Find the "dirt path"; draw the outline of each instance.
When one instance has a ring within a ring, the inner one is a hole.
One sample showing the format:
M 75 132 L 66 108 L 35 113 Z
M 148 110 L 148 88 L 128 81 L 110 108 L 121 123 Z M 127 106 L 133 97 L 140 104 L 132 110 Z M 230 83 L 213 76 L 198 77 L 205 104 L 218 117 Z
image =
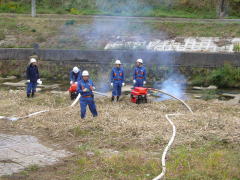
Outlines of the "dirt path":
M 126 17 L 120 16 L 92 16 L 88 15 L 84 16 L 80 15 L 68 15 L 50 14 L 38 14 L 36 18 L 47 19 L 51 19 L 58 20 L 62 21 L 72 19 L 79 19 L 77 20 L 83 19 L 81 20 L 93 19 L 102 20 L 107 21 L 105 20 L 114 21 L 123 21 L 130 20 L 134 22 L 146 22 L 144 21 L 151 22 L 169 22 L 184 23 L 182 22 L 191 23 L 236 23 L 240 23 L 240 19 L 203 19 L 183 18 L 173 18 L 165 17 L 167 18 L 161 17 L 132 17 L 124 16 Z M 26 18 L 32 19 L 32 17 L 28 14 L 18 14 L 4 13 L 0 13 L 1 18 L 2 17 L 21 18 L 27 19 Z

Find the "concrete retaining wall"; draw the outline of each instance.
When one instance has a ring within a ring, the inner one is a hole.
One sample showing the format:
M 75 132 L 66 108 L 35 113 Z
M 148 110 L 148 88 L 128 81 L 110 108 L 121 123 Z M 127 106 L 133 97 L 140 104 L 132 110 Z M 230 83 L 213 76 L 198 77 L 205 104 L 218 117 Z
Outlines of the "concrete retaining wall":
M 240 66 L 240 53 L 203 53 L 171 52 L 156 52 L 140 50 L 114 50 L 98 51 L 88 50 L 84 51 L 80 50 L 64 50 L 42 49 L 37 50 L 35 49 L 7 49 L 0 49 L 0 60 L 25 60 L 29 58 L 29 56 L 36 54 L 41 60 L 48 61 L 67 61 L 70 63 L 71 61 L 79 63 L 97 63 L 108 64 L 114 61 L 115 58 L 122 60 L 123 63 L 134 63 L 136 59 L 141 58 L 144 60 L 145 64 L 156 64 L 170 66 L 179 66 L 202 67 L 214 67 L 221 66 L 225 63 L 230 63 L 235 66 Z

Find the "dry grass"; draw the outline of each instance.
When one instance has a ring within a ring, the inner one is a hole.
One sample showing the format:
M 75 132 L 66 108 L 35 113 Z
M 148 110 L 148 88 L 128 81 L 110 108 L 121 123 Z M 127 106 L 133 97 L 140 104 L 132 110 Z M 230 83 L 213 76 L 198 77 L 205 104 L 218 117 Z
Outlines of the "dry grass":
M 150 103 L 137 106 L 129 102 L 126 96 L 119 104 L 109 103 L 109 99 L 97 99 L 97 106 L 99 113 L 98 118 L 92 118 L 88 110 L 86 120 L 81 120 L 79 114 L 79 106 L 72 108 L 66 108 L 70 103 L 69 98 L 65 95 L 60 95 L 40 94 L 34 99 L 26 99 L 24 92 L 13 93 L 1 92 L 3 95 L 0 100 L 1 115 L 11 116 L 12 115 L 23 116 L 41 110 L 50 109 L 51 112 L 12 123 L 15 128 L 34 131 L 35 130 L 47 129 L 54 137 L 75 136 L 75 137 L 82 136 L 88 140 L 92 141 L 100 146 L 110 146 L 113 140 L 119 145 L 126 145 L 124 139 L 134 144 L 146 147 L 164 145 L 168 140 L 172 130 L 164 116 L 167 113 L 179 112 L 180 113 L 186 113 L 186 115 L 173 118 L 177 128 L 177 136 L 175 144 L 189 144 L 202 142 L 212 140 L 223 140 L 238 143 L 240 142 L 240 132 L 238 128 L 240 124 L 240 106 L 230 107 L 219 103 L 211 103 L 199 100 L 192 100 L 188 102 L 193 109 L 194 115 L 189 114 L 182 105 L 175 101 Z
M 86 120 L 81 120 L 79 114 L 79 106 L 72 108 L 64 108 L 71 103 L 68 96 L 62 95 L 39 94 L 35 99 L 25 99 L 25 92 L 10 93 L 6 91 L 1 91 L 0 106 L 0 115 L 25 115 L 40 110 L 51 109 L 51 112 L 27 119 L 15 122 L 7 122 L 0 119 L 0 129 L 4 132 L 17 131 L 35 135 L 44 141 L 59 142 L 64 148 L 69 148 L 76 153 L 77 157 L 62 165 L 57 166 L 57 170 L 46 168 L 33 173 L 26 179 L 30 179 L 36 177 L 36 173 L 41 176 L 44 172 L 44 179 L 51 177 L 62 179 L 93 179 L 97 177 L 103 179 L 150 179 L 160 172 L 160 159 L 161 151 L 168 141 L 172 130 L 164 116 L 167 113 L 177 112 L 186 114 L 186 115 L 173 118 L 177 128 L 177 136 L 167 164 L 169 171 L 167 175 L 170 179 L 205 179 L 204 173 L 209 173 L 205 176 L 219 179 L 220 169 L 227 167 L 226 172 L 223 179 L 240 178 L 240 175 L 237 170 L 240 163 L 236 158 L 240 155 L 234 149 L 239 149 L 240 139 L 240 106 L 230 106 L 220 103 L 198 100 L 193 100 L 187 101 L 194 111 L 193 115 L 188 113 L 184 107 L 176 101 L 158 102 L 140 105 L 133 104 L 129 102 L 128 97 L 124 97 L 120 103 L 110 103 L 109 99 L 96 99 L 99 116 L 96 118 L 92 118 L 88 110 Z M 94 153 L 93 157 L 86 155 L 89 151 Z M 115 149 L 119 152 L 117 154 L 113 153 Z M 64 172 L 66 173 L 61 177 Z

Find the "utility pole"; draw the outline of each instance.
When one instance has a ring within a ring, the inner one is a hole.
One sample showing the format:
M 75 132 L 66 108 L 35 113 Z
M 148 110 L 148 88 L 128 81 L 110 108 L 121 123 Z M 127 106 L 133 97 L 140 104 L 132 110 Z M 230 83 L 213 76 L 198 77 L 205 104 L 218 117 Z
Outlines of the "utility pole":
M 32 7 L 31 10 L 32 8 L 32 13 L 31 13 L 33 18 L 34 17 L 36 16 L 36 0 L 31 0 Z
M 217 15 L 219 18 L 223 18 L 227 16 L 228 14 L 228 4 L 229 6 L 228 2 L 229 4 L 228 0 L 218 0 L 217 9 Z

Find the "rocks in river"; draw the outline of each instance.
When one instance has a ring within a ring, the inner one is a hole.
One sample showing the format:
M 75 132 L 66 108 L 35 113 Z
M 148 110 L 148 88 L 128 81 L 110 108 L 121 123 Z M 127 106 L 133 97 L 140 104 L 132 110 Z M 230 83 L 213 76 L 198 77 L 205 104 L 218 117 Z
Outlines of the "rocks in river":
M 0 80 L 13 80 L 17 78 L 16 76 L 7 76 L 6 78 L 0 77 Z
M 3 85 L 15 87 L 25 87 L 26 86 L 26 82 L 24 79 L 23 81 L 17 82 L 7 82 L 3 83 Z
M 216 86 L 212 85 L 211 85 L 207 87 L 201 87 L 195 86 L 191 88 L 194 90 L 215 90 L 218 88 Z
M 27 81 L 25 80 L 21 80 L 23 81 L 15 82 L 6 82 L 2 84 L 6 86 L 17 87 L 26 87 Z M 59 88 L 59 84 L 53 84 L 51 85 L 38 85 L 39 88 L 50 89 L 54 89 Z
M 228 97 L 226 98 L 232 98 L 226 102 L 231 105 L 235 105 L 240 103 L 240 94 L 234 94 L 224 93 L 220 96 Z

